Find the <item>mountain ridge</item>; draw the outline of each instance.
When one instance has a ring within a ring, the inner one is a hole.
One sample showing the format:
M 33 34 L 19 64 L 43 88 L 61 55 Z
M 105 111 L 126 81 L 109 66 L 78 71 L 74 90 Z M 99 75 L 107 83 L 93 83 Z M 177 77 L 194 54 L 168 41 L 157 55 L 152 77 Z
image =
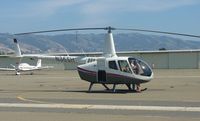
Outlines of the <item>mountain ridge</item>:
M 105 38 L 105 34 L 92 34 L 94 33 L 86 34 L 71 34 L 49 35 L 31 35 L 15 36 L 11 34 L 5 33 L 0 33 L 0 52 L 3 53 L 9 53 L 14 52 L 14 47 L 13 38 L 15 38 L 16 37 L 19 41 L 20 46 L 23 53 L 54 53 L 67 52 L 80 52 L 84 51 L 87 52 L 99 52 L 103 51 L 103 47 Z M 172 50 L 195 49 L 200 49 L 200 41 L 185 40 L 177 38 L 167 36 L 149 35 L 137 33 L 119 33 L 113 35 L 115 42 L 116 51 L 149 51 L 163 49 Z

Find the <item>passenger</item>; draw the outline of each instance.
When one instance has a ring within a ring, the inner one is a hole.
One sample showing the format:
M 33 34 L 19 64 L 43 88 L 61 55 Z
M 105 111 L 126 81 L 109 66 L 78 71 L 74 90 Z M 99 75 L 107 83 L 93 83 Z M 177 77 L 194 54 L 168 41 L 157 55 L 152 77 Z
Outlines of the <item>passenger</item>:
M 127 72 L 130 73 L 130 70 L 128 65 L 126 65 L 122 70 L 123 72 Z

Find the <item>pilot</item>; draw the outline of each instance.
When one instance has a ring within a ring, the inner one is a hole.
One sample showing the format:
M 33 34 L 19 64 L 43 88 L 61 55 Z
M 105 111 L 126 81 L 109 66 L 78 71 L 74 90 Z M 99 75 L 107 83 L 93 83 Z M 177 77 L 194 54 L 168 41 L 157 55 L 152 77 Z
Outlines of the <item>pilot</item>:
M 131 63 L 132 68 L 134 73 L 136 74 L 140 74 L 144 73 L 141 67 L 137 61 L 135 60 L 134 59 Z
M 134 73 L 137 74 L 139 73 L 139 68 L 137 63 L 136 60 L 134 60 L 131 62 L 131 66 Z

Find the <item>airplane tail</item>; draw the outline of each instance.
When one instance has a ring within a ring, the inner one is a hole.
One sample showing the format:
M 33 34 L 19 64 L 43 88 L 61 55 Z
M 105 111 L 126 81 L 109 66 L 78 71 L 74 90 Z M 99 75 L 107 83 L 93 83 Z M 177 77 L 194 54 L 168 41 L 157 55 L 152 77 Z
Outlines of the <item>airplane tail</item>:
M 41 67 L 41 59 L 38 59 L 36 67 Z
M 15 48 L 15 54 L 17 57 L 21 57 L 21 51 L 19 45 L 19 44 L 16 38 L 13 39 L 13 40 L 16 45 Z

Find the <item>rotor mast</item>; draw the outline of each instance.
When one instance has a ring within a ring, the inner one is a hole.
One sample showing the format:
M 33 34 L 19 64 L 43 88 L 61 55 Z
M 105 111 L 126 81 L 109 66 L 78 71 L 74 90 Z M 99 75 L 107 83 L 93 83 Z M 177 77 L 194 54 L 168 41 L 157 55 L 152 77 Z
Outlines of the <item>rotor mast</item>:
M 112 30 L 114 30 L 114 28 L 113 28 L 109 26 L 110 27 L 108 27 L 104 29 L 109 31 L 108 32 L 106 35 L 105 44 L 104 42 L 105 45 L 104 46 L 103 55 L 106 57 L 116 57 L 117 55 L 116 54 L 114 42 L 113 35 L 111 31 Z

